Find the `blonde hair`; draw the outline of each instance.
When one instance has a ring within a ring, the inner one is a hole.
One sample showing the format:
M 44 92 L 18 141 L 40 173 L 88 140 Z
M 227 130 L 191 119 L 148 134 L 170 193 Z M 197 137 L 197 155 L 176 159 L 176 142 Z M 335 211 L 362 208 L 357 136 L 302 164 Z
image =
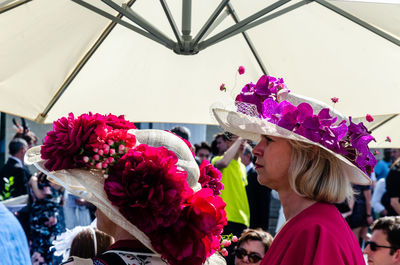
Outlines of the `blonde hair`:
M 350 182 L 346 172 L 340 163 L 339 159 L 327 151 L 317 146 L 297 141 L 288 140 L 292 148 L 291 162 L 289 168 L 289 183 L 292 189 L 298 194 L 311 200 L 332 203 L 338 203 L 342 202 L 346 199 L 350 199 L 354 193 Z

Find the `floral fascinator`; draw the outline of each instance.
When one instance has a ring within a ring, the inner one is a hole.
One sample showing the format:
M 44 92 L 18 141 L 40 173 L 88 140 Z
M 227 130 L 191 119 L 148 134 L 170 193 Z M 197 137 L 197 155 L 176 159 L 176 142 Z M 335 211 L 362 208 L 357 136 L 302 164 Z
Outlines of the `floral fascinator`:
M 126 120 L 121 116 L 93 114 L 89 113 L 76 118 L 72 113 L 54 122 L 52 131 L 48 132 L 43 145 L 29 149 L 25 157 L 26 163 L 33 163 L 40 170 L 47 174 L 50 180 L 66 188 L 70 192 L 91 202 L 111 220 L 126 230 L 147 247 L 160 255 L 172 265 L 200 265 L 220 247 L 220 234 L 227 222 L 224 203 L 218 195 L 222 185 L 215 185 L 221 177 L 217 170 L 208 164 L 204 164 L 199 168 L 187 144 L 181 138 L 167 131 L 153 130 L 137 130 L 133 123 Z M 198 183 L 201 178 L 204 183 Z
M 347 119 L 328 105 L 316 100 L 291 93 L 287 88 L 282 78 L 263 75 L 256 84 L 250 83 L 244 86 L 233 102 L 219 102 L 212 105 L 211 110 L 218 123 L 226 130 L 251 140 L 260 141 L 260 135 L 270 135 L 303 142 L 318 146 L 333 154 L 341 163 L 346 170 L 351 182 L 362 185 L 370 185 L 371 181 L 367 174 L 372 170 L 376 163 L 376 159 L 368 147 L 368 143 L 374 139 L 362 123 L 354 124 L 351 118 Z

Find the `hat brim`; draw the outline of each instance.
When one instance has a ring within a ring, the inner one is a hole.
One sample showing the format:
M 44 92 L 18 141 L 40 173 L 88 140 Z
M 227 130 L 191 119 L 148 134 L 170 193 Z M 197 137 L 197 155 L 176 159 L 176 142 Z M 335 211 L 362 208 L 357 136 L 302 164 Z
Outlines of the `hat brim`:
M 215 118 L 223 129 L 239 136 L 243 138 L 252 140 L 256 142 L 260 141 L 261 135 L 269 135 L 306 143 L 317 146 L 327 151 L 337 158 L 344 168 L 347 176 L 352 183 L 362 185 L 371 185 L 371 180 L 364 172 L 342 156 L 330 150 L 318 143 L 312 141 L 300 135 L 267 121 L 238 112 L 217 107 L 213 107 L 212 111 Z

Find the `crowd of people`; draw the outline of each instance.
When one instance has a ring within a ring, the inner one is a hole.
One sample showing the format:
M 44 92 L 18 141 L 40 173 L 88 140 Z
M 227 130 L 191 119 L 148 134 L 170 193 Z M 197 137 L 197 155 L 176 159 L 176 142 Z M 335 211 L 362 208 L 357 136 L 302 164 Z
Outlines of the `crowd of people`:
M 400 153 L 397 149 L 385 150 L 382 161 L 377 162 L 367 144 L 374 139 L 362 123 L 356 124 L 331 108 L 312 99 L 289 93 L 282 79 L 262 76 L 256 84 L 248 83 L 237 96 L 235 104 L 212 108 L 213 114 L 224 131 L 215 135 L 211 144 L 203 142 L 190 145 L 190 131 L 181 125 L 169 131 L 137 129 L 133 123 L 122 116 L 94 114 L 83 114 L 77 117 L 71 114 L 56 121 L 41 146 L 37 145 L 39 139 L 27 128 L 25 121 L 9 145 L 10 158 L 0 172 L 0 218 L 2 225 L 0 231 L 0 264 L 9 264 L 89 264 L 104 265 L 111 264 L 230 265 L 259 264 L 264 265 L 365 264 L 365 256 L 369 265 L 400 265 Z M 276 192 L 281 203 L 284 222 L 275 235 L 269 232 L 269 207 L 272 189 Z M 25 163 L 33 164 L 39 170 L 32 175 Z

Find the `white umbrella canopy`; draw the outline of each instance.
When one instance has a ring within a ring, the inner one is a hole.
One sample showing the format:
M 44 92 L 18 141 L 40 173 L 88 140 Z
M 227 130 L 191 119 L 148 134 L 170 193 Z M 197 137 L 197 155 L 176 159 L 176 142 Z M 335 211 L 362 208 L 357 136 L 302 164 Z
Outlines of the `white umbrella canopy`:
M 368 122 L 365 117 L 354 118 L 354 122 L 358 123 L 359 122 L 363 122 L 364 124 L 372 134 L 375 139 L 375 141 L 370 142 L 369 147 L 372 148 L 400 148 L 400 134 L 398 133 L 400 129 L 400 118 L 399 114 L 391 114 L 387 115 L 372 115 L 374 119 L 373 122 Z
M 109 33 L 92 55 L 90 51 L 103 32 L 112 24 L 109 20 L 69 0 L 46 1 L 34 0 L 0 13 L 0 110 L 42 122 L 50 122 L 72 111 L 77 114 L 90 111 L 105 113 L 125 114 L 129 119 L 139 122 L 173 122 L 214 124 L 208 109 L 211 103 L 221 98 L 230 97 L 247 82 L 256 80 L 263 73 L 241 34 L 209 47 L 211 41 L 220 39 L 219 32 L 236 24 L 230 17 L 223 18 L 227 13 L 227 6 L 216 21 L 222 21 L 211 34 L 199 41 L 199 54 L 187 56 L 179 55 L 159 44 L 118 24 Z M 347 115 L 362 116 L 366 113 L 384 114 L 400 112 L 397 100 L 400 89 L 400 77 L 398 67 L 400 60 L 400 35 L 399 31 L 400 3 L 329 2 L 370 23 L 384 38 L 315 2 L 311 2 L 271 20 L 267 16 L 260 17 L 269 21 L 247 30 L 269 74 L 284 77 L 291 91 L 328 102 L 331 97 L 339 97 L 338 109 Z M 174 39 L 174 34 L 158 1 L 130 1 L 133 10 L 159 29 L 170 39 Z M 194 37 L 216 8 L 225 1 L 202 0 L 192 2 L 192 33 Z M 273 1 L 253 0 L 250 6 L 247 1 L 231 0 L 229 8 L 233 8 L 241 20 L 270 5 Z M 181 21 L 182 1 L 168 1 L 169 8 L 176 21 Z M 100 1 L 77 1 L 76 2 L 90 3 L 115 16 L 118 14 Z M 283 12 L 293 4 L 302 4 L 302 1 L 290 1 L 272 12 Z M 238 77 L 235 72 L 240 64 L 246 67 L 246 74 Z M 220 83 L 227 83 L 228 94 L 219 91 Z M 115 1 L 120 7 L 125 1 Z

